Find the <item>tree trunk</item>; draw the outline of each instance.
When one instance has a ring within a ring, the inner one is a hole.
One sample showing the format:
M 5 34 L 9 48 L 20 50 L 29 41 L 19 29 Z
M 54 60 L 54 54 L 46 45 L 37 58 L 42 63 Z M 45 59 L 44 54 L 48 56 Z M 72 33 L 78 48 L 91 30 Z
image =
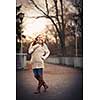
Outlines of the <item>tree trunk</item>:
M 60 44 L 62 56 L 66 55 L 65 54 L 65 36 L 64 32 L 60 32 L 59 34 L 60 40 Z

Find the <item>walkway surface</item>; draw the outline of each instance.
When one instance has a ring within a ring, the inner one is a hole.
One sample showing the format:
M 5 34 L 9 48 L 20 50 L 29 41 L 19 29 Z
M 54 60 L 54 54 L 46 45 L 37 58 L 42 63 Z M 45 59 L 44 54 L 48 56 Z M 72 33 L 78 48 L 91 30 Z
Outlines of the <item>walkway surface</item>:
M 41 94 L 34 94 L 35 89 L 36 91 L 37 81 L 33 76 L 32 70 L 17 70 L 17 81 L 16 79 L 17 85 L 16 85 L 17 87 L 17 95 L 16 93 L 17 100 L 82 100 L 83 98 L 82 96 L 83 94 L 82 86 L 83 87 L 82 83 L 83 85 L 82 78 L 82 71 L 78 69 L 65 66 L 49 64 L 46 64 L 45 67 L 46 67 L 44 71 L 44 78 L 47 83 L 49 87 L 47 92 L 46 93 L 42 92 Z M 42 89 L 43 91 L 43 88 Z

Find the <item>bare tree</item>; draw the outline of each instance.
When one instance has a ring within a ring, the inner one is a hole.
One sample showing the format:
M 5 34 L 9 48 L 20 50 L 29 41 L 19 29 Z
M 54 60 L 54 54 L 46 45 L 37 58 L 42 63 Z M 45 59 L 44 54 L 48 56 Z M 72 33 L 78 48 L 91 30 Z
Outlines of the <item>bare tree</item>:
M 58 34 L 60 41 L 61 47 L 64 52 L 65 48 L 64 50 L 65 46 L 65 32 L 66 28 L 65 30 L 66 26 L 66 22 L 67 18 L 66 20 L 67 17 L 63 17 L 66 16 L 70 13 L 68 13 L 68 8 L 65 8 L 65 5 L 67 5 L 63 3 L 66 3 L 64 1 L 66 0 L 52 0 L 53 4 L 51 8 L 50 5 L 49 0 L 45 0 L 45 5 L 46 11 L 41 8 L 36 2 L 35 0 L 30 0 L 31 2 L 31 4 L 33 4 L 35 8 L 39 10 L 41 12 L 42 12 L 43 15 L 41 16 L 37 16 L 37 18 L 41 18 L 44 17 L 50 19 L 50 20 L 53 24 Z M 76 12 L 71 12 L 74 13 Z M 52 15 L 51 13 L 52 11 Z

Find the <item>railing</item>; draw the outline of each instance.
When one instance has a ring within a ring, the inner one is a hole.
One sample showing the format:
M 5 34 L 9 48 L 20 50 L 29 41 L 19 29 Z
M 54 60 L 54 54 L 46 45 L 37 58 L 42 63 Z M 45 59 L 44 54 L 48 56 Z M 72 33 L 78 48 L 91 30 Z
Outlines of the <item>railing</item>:
M 25 69 L 26 65 L 26 61 L 27 53 L 16 53 L 16 68 L 19 69 Z
M 83 66 L 83 58 L 81 57 L 54 57 L 52 56 L 51 58 L 51 56 L 44 62 L 54 64 L 59 64 L 70 65 L 75 67 L 79 67 L 82 68 Z M 16 53 L 16 65 L 17 69 L 27 69 L 28 65 L 27 67 L 27 53 Z
M 81 57 L 49 57 L 46 61 L 47 63 L 56 64 L 70 65 L 76 67 L 83 68 L 83 58 Z

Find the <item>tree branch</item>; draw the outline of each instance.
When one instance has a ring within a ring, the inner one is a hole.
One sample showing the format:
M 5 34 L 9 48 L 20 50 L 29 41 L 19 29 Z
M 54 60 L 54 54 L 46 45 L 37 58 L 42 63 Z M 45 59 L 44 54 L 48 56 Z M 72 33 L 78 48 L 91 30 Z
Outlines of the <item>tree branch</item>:
M 48 2 L 49 1 L 45 0 L 46 7 L 47 11 L 48 16 L 49 14 Z
M 51 21 L 55 27 L 57 31 L 58 33 L 59 31 L 59 29 L 56 24 L 52 18 L 52 17 L 47 14 L 41 9 L 38 7 L 34 1 L 35 0 L 30 0 L 37 9 L 44 14 L 46 18 L 50 19 Z
M 43 10 L 38 7 L 34 1 L 35 0 L 30 0 L 37 9 L 45 15 L 47 15 Z
M 58 15 L 58 11 L 57 0 L 53 0 L 55 5 L 56 14 L 56 18 L 59 26 L 60 31 L 61 29 L 61 27 Z
M 36 16 L 38 17 L 32 16 L 24 16 L 24 17 L 37 19 L 40 18 L 48 18 L 48 17 L 44 15 L 45 16 Z M 50 16 L 51 18 L 55 18 L 56 20 L 56 17 L 54 16 Z
M 62 0 L 60 0 L 61 8 L 61 13 L 62 25 L 62 31 L 64 31 L 64 24 L 63 13 L 63 5 Z
M 37 16 L 36 19 L 41 18 L 43 17 L 48 18 L 47 16 Z M 49 16 L 52 18 L 57 18 L 54 16 Z

